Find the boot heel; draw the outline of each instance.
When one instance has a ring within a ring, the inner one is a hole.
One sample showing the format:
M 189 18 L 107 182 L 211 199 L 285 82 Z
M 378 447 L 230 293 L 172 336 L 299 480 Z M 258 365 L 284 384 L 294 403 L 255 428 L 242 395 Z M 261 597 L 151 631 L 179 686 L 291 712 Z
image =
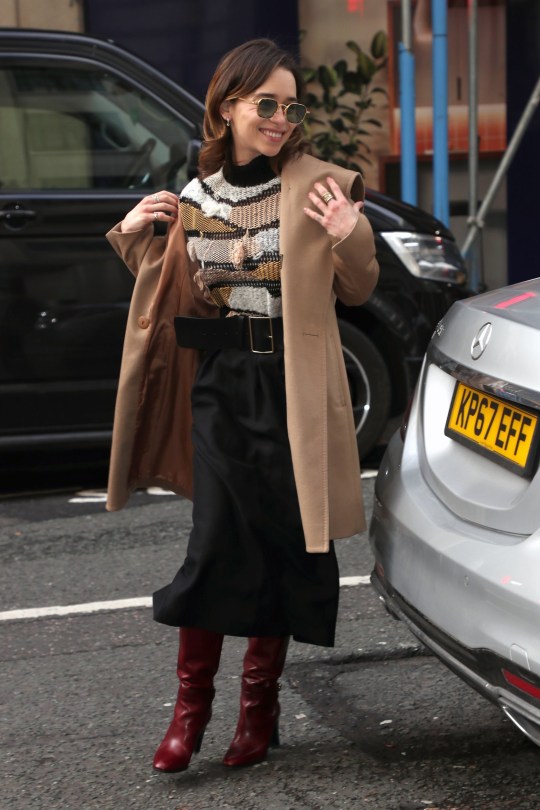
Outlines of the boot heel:
M 272 731 L 272 734 L 270 739 L 269 746 L 275 748 L 280 747 L 279 727 L 279 723 L 276 721 Z
M 194 753 L 198 754 L 200 752 L 206 729 L 207 728 L 203 728 L 198 737 L 195 744 L 194 749 Z

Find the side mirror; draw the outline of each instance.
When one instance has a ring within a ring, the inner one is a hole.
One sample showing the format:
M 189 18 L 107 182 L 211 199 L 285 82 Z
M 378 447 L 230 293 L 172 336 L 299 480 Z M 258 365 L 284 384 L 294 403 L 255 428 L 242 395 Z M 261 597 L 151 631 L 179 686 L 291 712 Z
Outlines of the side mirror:
M 186 171 L 188 180 L 195 178 L 198 174 L 198 162 L 201 145 L 201 141 L 197 139 L 191 139 L 187 145 L 186 156 Z

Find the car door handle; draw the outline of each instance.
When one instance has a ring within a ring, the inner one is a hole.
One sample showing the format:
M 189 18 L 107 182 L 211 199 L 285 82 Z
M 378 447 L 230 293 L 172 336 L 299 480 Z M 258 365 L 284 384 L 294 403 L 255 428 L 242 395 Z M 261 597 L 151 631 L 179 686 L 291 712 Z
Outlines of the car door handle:
M 32 210 L 22 208 L 19 204 L 16 204 L 11 207 L 6 208 L 0 212 L 0 218 L 8 228 L 12 228 L 14 229 L 22 227 L 28 222 L 33 221 L 36 217 L 36 212 Z

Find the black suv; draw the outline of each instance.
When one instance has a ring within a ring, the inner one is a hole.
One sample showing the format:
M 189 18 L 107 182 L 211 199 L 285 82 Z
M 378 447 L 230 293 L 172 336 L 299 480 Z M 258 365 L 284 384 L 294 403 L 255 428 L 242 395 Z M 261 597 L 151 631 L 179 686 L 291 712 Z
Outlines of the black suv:
M 81 35 L 52 32 L 0 29 L 0 430 L 0 451 L 69 445 L 75 448 L 109 443 L 125 322 L 133 281 L 104 238 L 104 233 L 144 195 L 164 187 L 179 190 L 195 172 L 204 106 L 146 63 L 109 42 Z M 450 232 L 428 214 L 368 190 L 365 209 L 375 231 L 381 276 L 377 289 L 364 307 L 337 306 L 356 419 L 359 449 L 363 456 L 377 443 L 389 416 L 404 410 L 432 329 L 456 298 L 466 295 L 464 264 Z

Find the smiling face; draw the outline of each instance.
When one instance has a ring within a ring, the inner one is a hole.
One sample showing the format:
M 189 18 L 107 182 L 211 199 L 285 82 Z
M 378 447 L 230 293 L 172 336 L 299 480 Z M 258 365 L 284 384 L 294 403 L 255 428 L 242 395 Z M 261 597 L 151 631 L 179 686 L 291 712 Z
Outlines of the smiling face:
M 297 100 L 296 95 L 297 91 L 295 78 L 291 72 L 283 68 L 276 68 L 257 90 L 242 96 L 247 100 L 224 101 L 220 109 L 223 119 L 230 119 L 230 123 L 233 142 L 233 161 L 239 165 L 248 163 L 255 158 L 261 155 L 272 157 L 276 156 L 287 141 L 295 129 L 295 125 L 287 122 L 282 107 L 269 119 L 261 118 L 258 114 L 256 104 L 250 103 L 261 98 L 272 98 L 281 104 L 288 104 Z

